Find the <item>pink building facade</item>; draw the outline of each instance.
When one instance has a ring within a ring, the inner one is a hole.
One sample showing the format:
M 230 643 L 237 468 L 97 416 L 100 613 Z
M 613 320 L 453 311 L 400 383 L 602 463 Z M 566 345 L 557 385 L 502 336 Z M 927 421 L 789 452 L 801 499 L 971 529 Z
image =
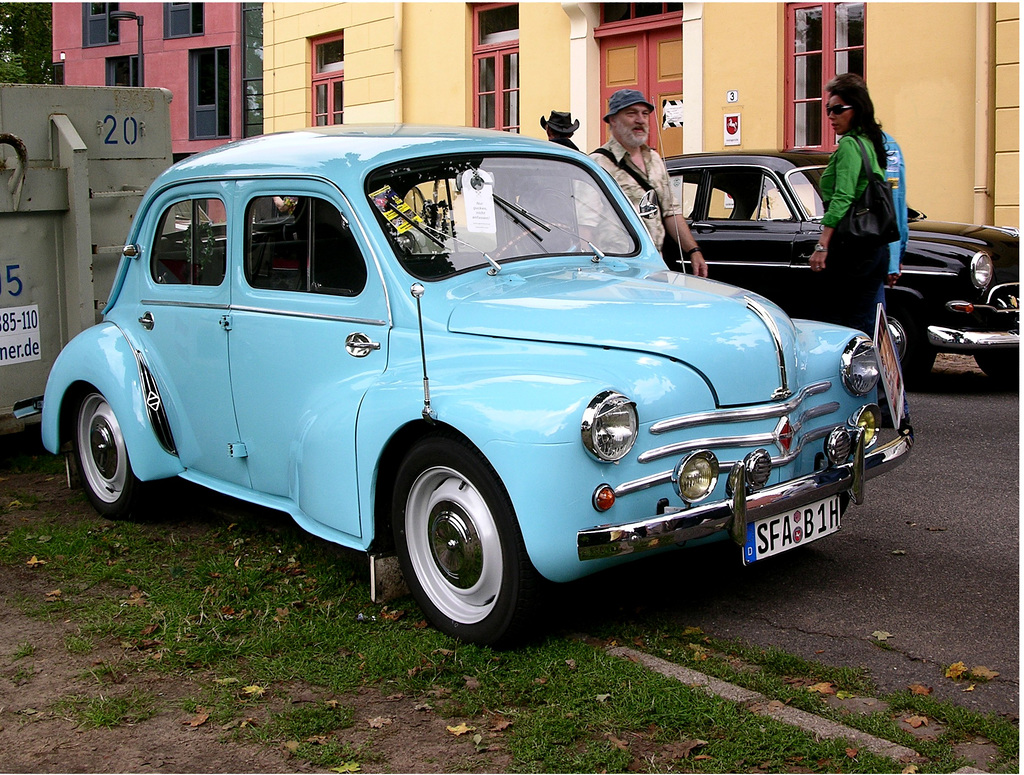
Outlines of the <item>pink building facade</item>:
M 53 60 L 57 82 L 72 85 L 139 85 L 139 16 L 142 20 L 142 86 L 167 88 L 172 93 L 171 118 L 172 151 L 176 159 L 234 140 L 262 133 L 262 3 L 53 3 Z

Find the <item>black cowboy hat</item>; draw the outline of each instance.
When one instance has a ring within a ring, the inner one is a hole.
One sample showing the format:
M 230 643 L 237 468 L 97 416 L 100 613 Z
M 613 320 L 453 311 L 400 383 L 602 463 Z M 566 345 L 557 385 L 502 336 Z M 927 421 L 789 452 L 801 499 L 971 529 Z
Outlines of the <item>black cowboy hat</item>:
M 551 129 L 562 134 L 571 134 L 577 130 L 580 124 L 579 120 L 573 121 L 570 112 L 564 112 L 552 110 L 548 118 L 541 117 L 540 124 L 545 129 L 550 125 Z

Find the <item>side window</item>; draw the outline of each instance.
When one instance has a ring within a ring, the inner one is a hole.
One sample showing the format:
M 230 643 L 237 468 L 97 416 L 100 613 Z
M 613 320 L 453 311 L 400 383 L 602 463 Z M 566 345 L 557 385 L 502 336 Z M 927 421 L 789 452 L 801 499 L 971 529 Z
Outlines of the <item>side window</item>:
M 702 171 L 696 168 L 695 170 L 687 170 L 671 178 L 671 185 L 676 201 L 681 204 L 683 217 L 689 220 L 695 218 L 694 209 Z
M 332 203 L 319 198 L 283 193 L 278 195 L 254 198 L 248 205 L 247 213 L 245 277 L 253 288 L 357 296 L 365 286 L 367 278 L 366 263 L 345 219 Z
M 762 189 L 762 173 L 757 170 L 714 170 L 711 175 L 711 180 L 708 219 L 755 220 L 760 208 Z
M 764 175 L 761 196 L 754 219 L 760 221 L 786 221 L 793 220 L 793 216 L 775 180 L 768 175 Z
M 226 268 L 226 211 L 222 201 L 212 198 L 184 200 L 170 205 L 162 215 L 151 254 L 151 275 L 156 283 L 166 284 L 217 286 L 224 280 Z

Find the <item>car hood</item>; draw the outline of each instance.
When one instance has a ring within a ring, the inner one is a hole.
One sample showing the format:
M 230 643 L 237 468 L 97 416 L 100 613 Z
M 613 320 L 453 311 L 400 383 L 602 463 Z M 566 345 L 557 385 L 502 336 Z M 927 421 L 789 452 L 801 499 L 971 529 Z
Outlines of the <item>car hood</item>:
M 668 271 L 648 273 L 612 270 L 601 267 L 509 274 L 505 268 L 495 283 L 481 287 L 465 286 L 465 294 L 451 311 L 447 328 L 453 332 L 505 338 L 623 349 L 669 357 L 687 364 L 704 376 L 720 405 L 752 404 L 769 401 L 782 382 L 777 352 L 786 353 L 786 374 L 795 375 L 796 331 L 792 322 L 779 308 L 756 294 L 728 285 Z M 769 324 L 747 304 L 750 298 L 768 313 L 780 340 L 777 344 Z
M 927 220 L 910 221 L 909 230 L 911 239 L 949 243 L 956 243 L 975 251 L 985 247 L 993 249 L 998 255 L 1010 251 L 1015 256 L 1019 248 L 1019 237 L 1016 229 L 1009 228 Z

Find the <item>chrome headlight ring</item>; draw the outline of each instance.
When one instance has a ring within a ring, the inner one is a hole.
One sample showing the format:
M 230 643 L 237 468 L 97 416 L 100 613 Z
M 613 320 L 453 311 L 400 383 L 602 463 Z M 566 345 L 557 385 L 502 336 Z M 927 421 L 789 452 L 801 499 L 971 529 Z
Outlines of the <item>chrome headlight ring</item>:
M 979 251 L 972 256 L 969 268 L 970 270 L 970 279 L 973 285 L 979 289 L 986 289 L 991 282 L 994 275 L 994 265 L 991 257 L 987 252 Z
M 672 480 L 678 494 L 683 501 L 690 504 L 698 502 L 708 497 L 715 488 L 719 477 L 719 462 L 716 456 L 709 450 L 700 450 L 688 454 L 679 461 L 672 472 Z
M 857 336 L 850 340 L 841 357 L 841 374 L 843 385 L 851 395 L 860 396 L 868 394 L 877 384 L 879 377 L 879 369 L 876 351 L 872 341 L 865 336 Z
M 583 445 L 596 459 L 606 462 L 616 462 L 626 456 L 633 446 L 638 436 L 639 423 L 635 403 L 620 393 L 613 391 L 604 391 L 593 398 L 584 412 L 581 424 L 581 437 Z

